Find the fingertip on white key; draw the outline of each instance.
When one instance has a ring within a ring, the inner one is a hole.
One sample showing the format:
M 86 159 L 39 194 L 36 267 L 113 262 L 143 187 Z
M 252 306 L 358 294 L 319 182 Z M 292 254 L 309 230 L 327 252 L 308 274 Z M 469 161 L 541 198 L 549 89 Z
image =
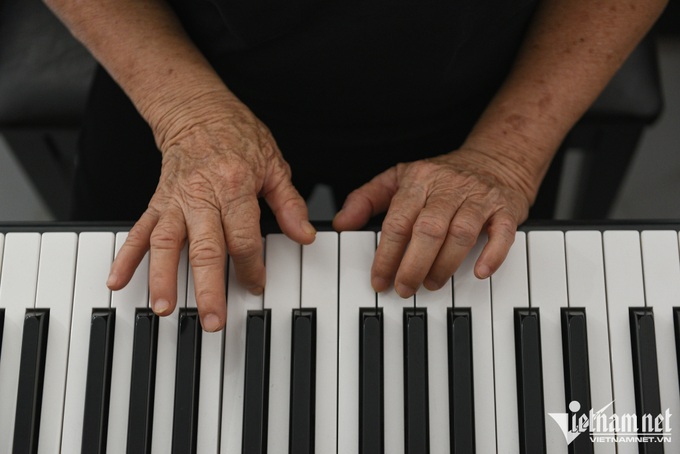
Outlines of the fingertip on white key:
M 211 313 L 206 315 L 202 319 L 202 326 L 205 331 L 210 332 L 217 332 L 223 328 L 224 324 L 216 314 Z

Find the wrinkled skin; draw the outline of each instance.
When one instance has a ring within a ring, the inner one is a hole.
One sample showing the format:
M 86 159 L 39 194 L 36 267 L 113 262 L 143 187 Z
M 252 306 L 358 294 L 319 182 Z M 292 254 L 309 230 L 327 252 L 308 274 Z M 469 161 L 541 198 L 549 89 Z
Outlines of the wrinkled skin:
M 309 222 L 306 204 L 291 183 L 291 172 L 267 127 L 258 120 L 247 107 L 236 100 L 211 97 L 209 102 L 198 103 L 200 111 L 185 109 L 190 124 L 170 113 L 158 123 L 170 125 L 155 133 L 163 156 L 160 181 L 146 211 L 131 230 L 127 240 L 115 260 L 107 283 L 114 291 L 126 285 L 146 252 L 150 250 L 149 290 L 155 313 L 166 315 L 173 311 L 177 300 L 176 273 L 182 248 L 187 240 L 202 326 L 208 331 L 220 330 L 226 322 L 225 265 L 228 250 L 240 282 L 253 293 L 262 294 L 265 284 L 258 197 L 263 197 L 272 209 L 283 232 L 297 243 L 310 244 L 316 232 Z M 393 282 L 399 295 L 409 297 L 422 285 L 431 290 L 440 288 L 458 267 L 486 226 L 489 240 L 474 269 L 479 278 L 488 277 L 500 266 L 512 244 L 517 226 L 526 218 L 531 197 L 523 184 L 521 165 L 510 161 L 502 162 L 476 149 L 465 147 L 454 152 L 430 159 L 396 165 L 350 194 L 343 208 L 334 219 L 334 227 L 341 231 L 361 228 L 372 215 L 387 211 L 372 270 L 371 281 L 376 291 L 385 291 Z
M 163 157 L 160 181 L 146 211 L 130 231 L 128 239 L 115 259 L 107 285 L 115 290 L 126 285 L 146 252 L 150 250 L 149 290 L 154 311 L 161 315 L 172 313 L 176 300 L 176 272 L 181 251 L 187 238 L 189 243 L 189 257 L 193 272 L 198 306 L 204 328 L 209 331 L 223 328 L 226 318 L 224 271 L 227 249 L 234 263 L 238 280 L 253 293 L 262 293 L 265 283 L 259 216 L 258 196 L 264 197 L 272 209 L 283 232 L 296 241 L 306 245 L 314 240 L 315 230 L 308 221 L 306 204 L 290 182 L 290 171 L 268 129 L 244 106 L 237 102 L 227 102 L 215 109 L 218 114 L 207 115 L 207 119 L 179 129 L 160 143 Z
M 405 298 L 413 295 L 422 284 L 429 290 L 440 289 L 459 266 L 476 241 L 485 225 L 490 238 L 476 265 L 475 272 L 479 278 L 486 278 L 498 269 L 513 243 L 517 225 L 526 219 L 530 202 L 510 169 L 474 150 L 462 148 L 456 152 L 430 159 L 401 164 L 389 169 L 349 195 L 345 205 L 334 221 L 334 226 L 340 230 L 358 228 L 372 215 L 388 210 L 382 228 L 381 238 L 372 268 L 371 283 L 378 292 L 387 289 L 393 282 L 399 295 Z

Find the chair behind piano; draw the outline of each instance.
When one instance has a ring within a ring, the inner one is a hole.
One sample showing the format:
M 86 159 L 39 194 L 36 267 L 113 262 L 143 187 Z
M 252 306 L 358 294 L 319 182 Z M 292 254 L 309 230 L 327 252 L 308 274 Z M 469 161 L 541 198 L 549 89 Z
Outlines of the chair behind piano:
M 575 126 L 565 139 L 547 174 L 531 217 L 542 219 L 560 218 L 565 219 L 607 219 L 645 129 L 656 121 L 663 109 L 663 95 L 659 72 L 655 34 L 653 31 L 640 43 L 589 110 Z M 559 191 L 568 187 L 571 197 L 561 199 L 564 205 L 558 209 Z M 565 160 L 571 158 L 572 172 L 567 169 Z
M 55 218 L 65 220 L 69 211 L 70 187 L 74 169 L 77 138 L 89 87 L 96 63 L 87 51 L 72 36 L 41 0 L 1 0 L 0 5 L 0 131 Z

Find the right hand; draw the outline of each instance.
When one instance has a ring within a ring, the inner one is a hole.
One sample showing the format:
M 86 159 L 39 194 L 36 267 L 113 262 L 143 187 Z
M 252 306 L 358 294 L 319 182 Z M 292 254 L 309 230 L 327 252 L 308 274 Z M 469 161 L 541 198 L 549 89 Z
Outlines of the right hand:
M 163 157 L 160 181 L 147 209 L 131 230 L 113 264 L 107 285 L 113 290 L 118 290 L 127 284 L 146 252 L 150 249 L 149 291 L 153 310 L 160 315 L 172 314 L 177 300 L 177 270 L 181 251 L 187 238 L 189 245 L 189 258 L 193 271 L 197 304 L 203 327 L 208 332 L 223 328 L 226 320 L 225 267 L 227 251 L 233 261 L 238 281 L 254 294 L 262 294 L 265 283 L 265 275 L 260 227 L 258 196 L 264 197 L 274 213 L 283 233 L 302 245 L 314 241 L 315 231 L 309 222 L 306 203 L 291 183 L 291 172 L 267 127 L 259 121 L 251 111 L 233 96 L 211 94 L 200 99 L 193 98 L 191 103 L 180 110 L 164 112 L 159 123 L 165 126 L 154 130 Z

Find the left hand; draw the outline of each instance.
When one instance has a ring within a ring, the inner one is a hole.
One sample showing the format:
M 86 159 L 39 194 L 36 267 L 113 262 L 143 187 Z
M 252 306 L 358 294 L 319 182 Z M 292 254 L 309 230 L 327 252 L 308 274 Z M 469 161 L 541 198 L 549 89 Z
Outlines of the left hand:
M 524 171 L 513 163 L 501 162 L 488 155 L 469 148 L 461 148 L 455 152 L 429 159 L 399 164 L 382 173 L 349 195 L 342 209 L 332 223 L 338 231 L 357 229 L 364 225 L 372 216 L 387 210 L 371 273 L 371 284 L 377 292 L 385 291 L 393 282 L 398 294 L 404 298 L 411 297 L 422 284 L 431 291 L 441 288 L 452 275 L 475 244 L 480 233 L 486 227 L 489 239 L 474 268 L 477 278 L 487 278 L 501 266 L 514 240 L 517 226 L 527 218 L 529 209 L 534 197 L 522 182 Z

